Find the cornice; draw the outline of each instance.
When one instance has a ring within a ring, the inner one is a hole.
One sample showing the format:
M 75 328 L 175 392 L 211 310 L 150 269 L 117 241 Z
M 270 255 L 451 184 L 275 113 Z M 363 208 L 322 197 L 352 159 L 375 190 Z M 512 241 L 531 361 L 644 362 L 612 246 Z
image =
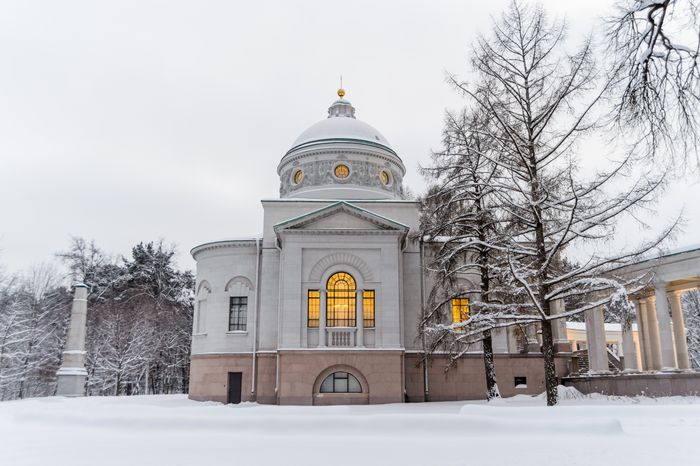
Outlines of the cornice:
M 308 157 L 334 155 L 347 155 L 368 156 L 378 158 L 396 165 L 401 169 L 402 177 L 406 175 L 406 169 L 402 161 L 397 155 L 392 153 L 390 157 L 384 153 L 359 149 L 321 148 L 310 150 L 303 150 L 297 153 L 289 152 L 279 161 L 277 172 L 280 176 L 282 167 L 288 164 Z
M 250 239 L 227 240 L 204 243 L 194 247 L 189 252 L 196 261 L 196 255 L 202 252 L 216 249 L 239 248 L 246 248 L 255 247 L 256 241 L 260 241 L 261 239 L 252 238 Z

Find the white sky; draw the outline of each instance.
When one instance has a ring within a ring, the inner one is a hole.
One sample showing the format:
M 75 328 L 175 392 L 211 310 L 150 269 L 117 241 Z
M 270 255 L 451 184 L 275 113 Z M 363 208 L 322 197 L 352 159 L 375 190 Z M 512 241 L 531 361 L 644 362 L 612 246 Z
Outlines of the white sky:
M 424 188 L 416 166 L 427 162 L 430 150 L 438 148 L 444 109 L 461 107 L 461 101 L 445 83 L 445 72 L 466 73 L 468 48 L 477 31 L 488 29 L 490 15 L 498 14 L 507 1 L 307 1 L 243 2 L 221 1 L 4 1 L 0 5 L 0 256 L 0 263 L 13 272 L 53 258 L 53 253 L 66 248 L 70 234 L 95 239 L 107 252 L 127 254 L 136 242 L 161 239 L 178 244 L 180 266 L 194 267 L 188 251 L 198 243 L 221 238 L 259 234 L 262 226 L 260 199 L 278 197 L 277 163 L 300 132 L 325 116 L 327 107 L 334 100 L 340 74 L 359 118 L 375 126 L 388 138 L 408 169 L 404 183 L 417 193 Z M 676 245 L 700 242 L 700 185 L 683 180 L 674 183 L 662 200 L 653 221 L 659 224 L 677 214 L 685 202 L 686 226 Z M 585 2 L 543 2 L 555 14 L 567 14 L 573 40 L 594 29 L 612 1 L 593 0 Z

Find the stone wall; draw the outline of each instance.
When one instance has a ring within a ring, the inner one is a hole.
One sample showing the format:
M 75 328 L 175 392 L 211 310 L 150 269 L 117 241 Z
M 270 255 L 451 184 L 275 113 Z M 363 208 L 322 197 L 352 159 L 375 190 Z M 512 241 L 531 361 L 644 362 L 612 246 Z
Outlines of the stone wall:
M 484 399 L 486 390 L 483 356 L 476 353 L 466 355 L 458 360 L 450 369 L 446 371 L 447 357 L 438 355 L 431 357 L 428 370 L 429 401 L 442 401 Z M 495 355 L 494 361 L 498 386 L 502 397 L 509 397 L 520 394 L 535 395 L 545 391 L 543 358 L 541 354 L 511 354 L 509 355 Z M 407 400 L 412 401 L 424 401 L 423 367 L 420 363 L 421 354 L 411 354 L 406 356 L 406 380 Z M 567 372 L 568 358 L 556 358 L 557 375 L 562 378 Z M 515 377 L 526 377 L 526 386 L 515 387 Z
M 372 404 L 385 403 L 403 403 L 402 351 L 374 351 L 370 350 L 356 351 L 331 350 L 327 351 L 301 351 L 289 350 L 280 352 L 280 381 L 279 400 L 280 404 L 295 404 L 299 405 L 359 403 L 368 402 Z M 318 394 L 318 387 L 324 377 L 335 371 L 347 371 L 356 376 L 363 385 L 363 392 L 368 392 L 368 399 L 364 401 L 356 399 L 358 397 L 350 395 L 353 399 L 347 399 L 349 395 Z
M 228 372 L 242 372 L 242 380 L 241 401 L 255 401 L 251 393 L 252 355 L 248 354 L 234 355 L 193 355 L 191 359 L 190 380 L 189 398 L 198 401 L 218 401 L 226 404 L 228 396 Z
M 609 395 L 626 396 L 644 395 L 653 397 L 664 396 L 695 396 L 700 395 L 700 373 L 692 372 L 682 373 L 651 373 L 606 375 L 571 377 L 563 379 L 564 385 L 573 387 L 585 394 L 598 393 Z
M 277 353 L 269 352 L 259 353 L 257 357 L 256 393 L 251 392 L 252 354 L 206 355 L 192 355 L 190 390 L 189 397 L 194 400 L 227 402 L 227 381 L 229 372 L 242 372 L 242 401 L 255 401 L 266 404 L 304 405 L 401 403 L 405 401 L 424 402 L 423 371 L 420 354 L 405 354 L 401 351 L 379 350 L 283 350 L 279 352 L 279 391 L 275 392 L 276 382 Z M 432 356 L 428 369 L 429 383 L 429 401 L 440 401 L 484 399 L 486 389 L 482 354 L 465 355 L 449 370 L 445 372 L 446 356 Z M 501 396 L 508 397 L 519 394 L 534 395 L 544 392 L 543 360 L 541 354 L 495 355 L 496 374 Z M 363 386 L 363 394 L 319 394 L 319 387 L 324 377 L 336 371 L 349 372 L 356 376 Z M 562 378 L 567 372 L 568 357 L 556 359 L 557 375 Z M 694 391 L 700 392 L 700 374 L 695 374 L 695 378 L 685 384 L 698 384 Z M 515 387 L 515 377 L 526 377 L 526 386 Z M 601 391 L 600 386 L 592 388 L 578 388 L 582 391 Z

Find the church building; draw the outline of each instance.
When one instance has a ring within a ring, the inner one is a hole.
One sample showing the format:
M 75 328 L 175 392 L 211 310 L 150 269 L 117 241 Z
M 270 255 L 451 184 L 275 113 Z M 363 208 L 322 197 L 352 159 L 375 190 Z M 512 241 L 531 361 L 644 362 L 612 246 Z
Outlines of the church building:
M 482 352 L 476 346 L 446 372 L 446 354 L 425 358 L 418 330 L 423 305 L 433 284 L 424 267 L 434 246 L 418 237 L 420 202 L 405 198 L 403 180 L 407 168 L 381 132 L 356 118 L 356 111 L 341 89 L 326 118 L 304 130 L 279 161 L 280 198 L 263 200 L 264 218 L 261 237 L 209 242 L 191 249 L 197 265 L 189 398 L 227 402 L 256 401 L 260 403 L 312 405 L 388 403 L 411 401 L 484 399 L 486 390 Z M 494 333 L 495 367 L 502 396 L 541 393 L 544 389 L 543 361 L 535 327 L 519 336 L 513 329 Z M 458 299 L 451 303 L 455 320 L 469 313 L 469 299 Z M 563 376 L 569 360 L 562 355 L 557 361 L 557 372 Z M 567 343 L 564 323 L 554 334 L 562 345 Z

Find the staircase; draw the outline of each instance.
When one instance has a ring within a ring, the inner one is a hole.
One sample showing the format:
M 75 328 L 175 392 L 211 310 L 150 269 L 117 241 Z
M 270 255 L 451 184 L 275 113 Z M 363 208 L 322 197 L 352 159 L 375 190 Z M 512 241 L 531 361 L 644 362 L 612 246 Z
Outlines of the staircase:
M 577 374 L 582 375 L 588 373 L 590 368 L 589 366 L 588 349 L 584 350 L 578 350 L 573 352 L 573 357 L 572 374 Z M 619 372 L 623 369 L 621 360 L 607 348 L 608 364 L 608 369 L 612 372 Z

